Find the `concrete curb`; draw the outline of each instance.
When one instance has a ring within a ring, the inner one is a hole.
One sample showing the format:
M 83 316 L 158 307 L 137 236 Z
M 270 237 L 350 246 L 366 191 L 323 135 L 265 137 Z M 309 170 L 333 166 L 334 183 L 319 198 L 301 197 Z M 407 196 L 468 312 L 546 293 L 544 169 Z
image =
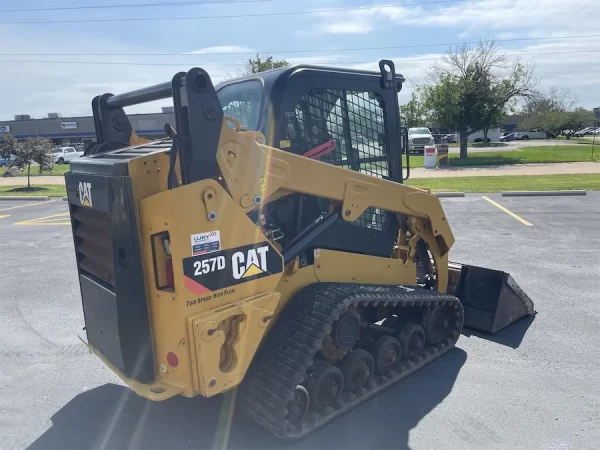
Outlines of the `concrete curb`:
M 50 200 L 50 196 L 0 196 L 0 201 L 4 200 L 15 201 L 29 201 L 27 200 L 41 201 Z
M 582 190 L 562 190 L 560 191 L 509 191 L 501 193 L 502 197 L 514 197 L 537 196 L 586 196 L 588 191 Z
M 437 192 L 434 194 L 438 197 L 443 198 L 450 198 L 465 197 L 465 193 L 463 192 Z

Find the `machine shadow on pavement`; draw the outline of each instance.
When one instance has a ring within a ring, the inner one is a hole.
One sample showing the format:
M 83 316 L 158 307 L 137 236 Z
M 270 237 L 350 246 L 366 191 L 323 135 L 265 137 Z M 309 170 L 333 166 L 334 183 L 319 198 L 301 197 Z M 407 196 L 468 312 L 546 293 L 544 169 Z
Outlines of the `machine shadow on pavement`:
M 535 316 L 527 316 L 522 318 L 505 328 L 494 334 L 482 333 L 476 330 L 464 328 L 461 334 L 467 337 L 475 336 L 482 339 L 493 342 L 510 347 L 514 349 L 518 348 L 523 340 L 526 333 L 531 325 L 535 320 Z
M 52 449 L 139 448 L 148 449 L 215 448 L 214 438 L 219 426 L 219 417 L 225 414 L 221 411 L 222 397 L 208 399 L 176 397 L 163 402 L 152 402 L 139 397 L 127 388 L 112 384 L 107 384 L 78 395 L 52 417 L 52 427 L 30 445 L 29 449 Z M 240 414 L 233 418 L 227 448 L 235 449 L 316 448 L 339 449 L 359 448 L 363 449 L 408 448 L 409 431 L 450 393 L 460 370 L 468 357 L 462 349 L 456 348 L 419 371 L 417 376 L 411 376 L 383 394 L 363 404 L 322 429 L 297 442 L 280 441 Z

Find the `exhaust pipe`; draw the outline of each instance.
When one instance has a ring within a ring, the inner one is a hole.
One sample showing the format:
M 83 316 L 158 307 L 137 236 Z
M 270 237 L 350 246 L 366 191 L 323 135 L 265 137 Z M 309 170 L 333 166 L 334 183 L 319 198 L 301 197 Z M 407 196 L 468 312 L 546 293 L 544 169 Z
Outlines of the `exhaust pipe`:
M 518 285 L 509 273 L 475 266 L 449 262 L 449 282 L 447 292 L 460 300 L 464 309 L 464 326 L 492 334 L 506 327 L 520 318 L 537 314 L 532 301 L 529 297 Z

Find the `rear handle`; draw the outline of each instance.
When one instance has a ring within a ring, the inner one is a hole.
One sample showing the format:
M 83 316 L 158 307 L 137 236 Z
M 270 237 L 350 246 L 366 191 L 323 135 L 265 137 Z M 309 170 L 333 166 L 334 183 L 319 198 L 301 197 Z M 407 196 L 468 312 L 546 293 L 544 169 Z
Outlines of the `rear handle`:
M 406 155 L 406 177 L 402 179 L 407 181 L 410 176 L 410 167 L 409 150 L 408 131 L 407 127 L 400 127 L 401 143 L 401 149 L 403 149 Z
M 170 98 L 173 96 L 172 85 L 171 81 L 164 83 L 112 96 L 107 98 L 106 102 L 109 106 L 116 107 L 126 107 L 163 99 Z

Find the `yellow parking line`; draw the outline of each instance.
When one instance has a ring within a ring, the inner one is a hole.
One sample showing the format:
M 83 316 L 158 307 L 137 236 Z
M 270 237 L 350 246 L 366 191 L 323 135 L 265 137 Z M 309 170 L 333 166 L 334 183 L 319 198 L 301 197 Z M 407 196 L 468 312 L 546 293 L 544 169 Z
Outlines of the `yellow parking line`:
M 66 221 L 69 214 L 68 212 L 66 213 L 62 213 L 43 217 L 39 218 L 31 219 L 15 223 L 15 225 L 70 225 L 70 221 Z
M 7 217 L 10 217 L 10 215 L 0 215 L 0 219 L 3 219 Z
M 24 221 L 25 222 L 36 222 L 50 220 L 56 220 L 51 218 L 63 217 L 64 219 L 64 217 L 69 215 L 68 211 L 67 213 L 63 213 L 57 214 L 52 215 L 39 218 L 31 219 Z
M 44 223 L 28 222 L 19 222 L 14 224 L 15 225 L 35 225 L 39 226 L 56 225 L 71 225 L 71 223 L 69 222 L 52 222 L 48 223 L 42 222 Z
M 26 204 L 12 207 L 0 209 L 0 211 L 5 211 L 14 209 L 42 204 L 51 203 L 55 201 L 53 200 L 49 200 L 51 201 L 43 201 L 39 202 L 31 203 Z M 1 196 L 0 199 L 1 201 Z
M 490 203 L 509 215 L 522 223 L 527 226 L 532 226 L 534 225 L 514 213 L 509 210 L 501 205 L 492 200 L 486 196 L 481 196 Z

